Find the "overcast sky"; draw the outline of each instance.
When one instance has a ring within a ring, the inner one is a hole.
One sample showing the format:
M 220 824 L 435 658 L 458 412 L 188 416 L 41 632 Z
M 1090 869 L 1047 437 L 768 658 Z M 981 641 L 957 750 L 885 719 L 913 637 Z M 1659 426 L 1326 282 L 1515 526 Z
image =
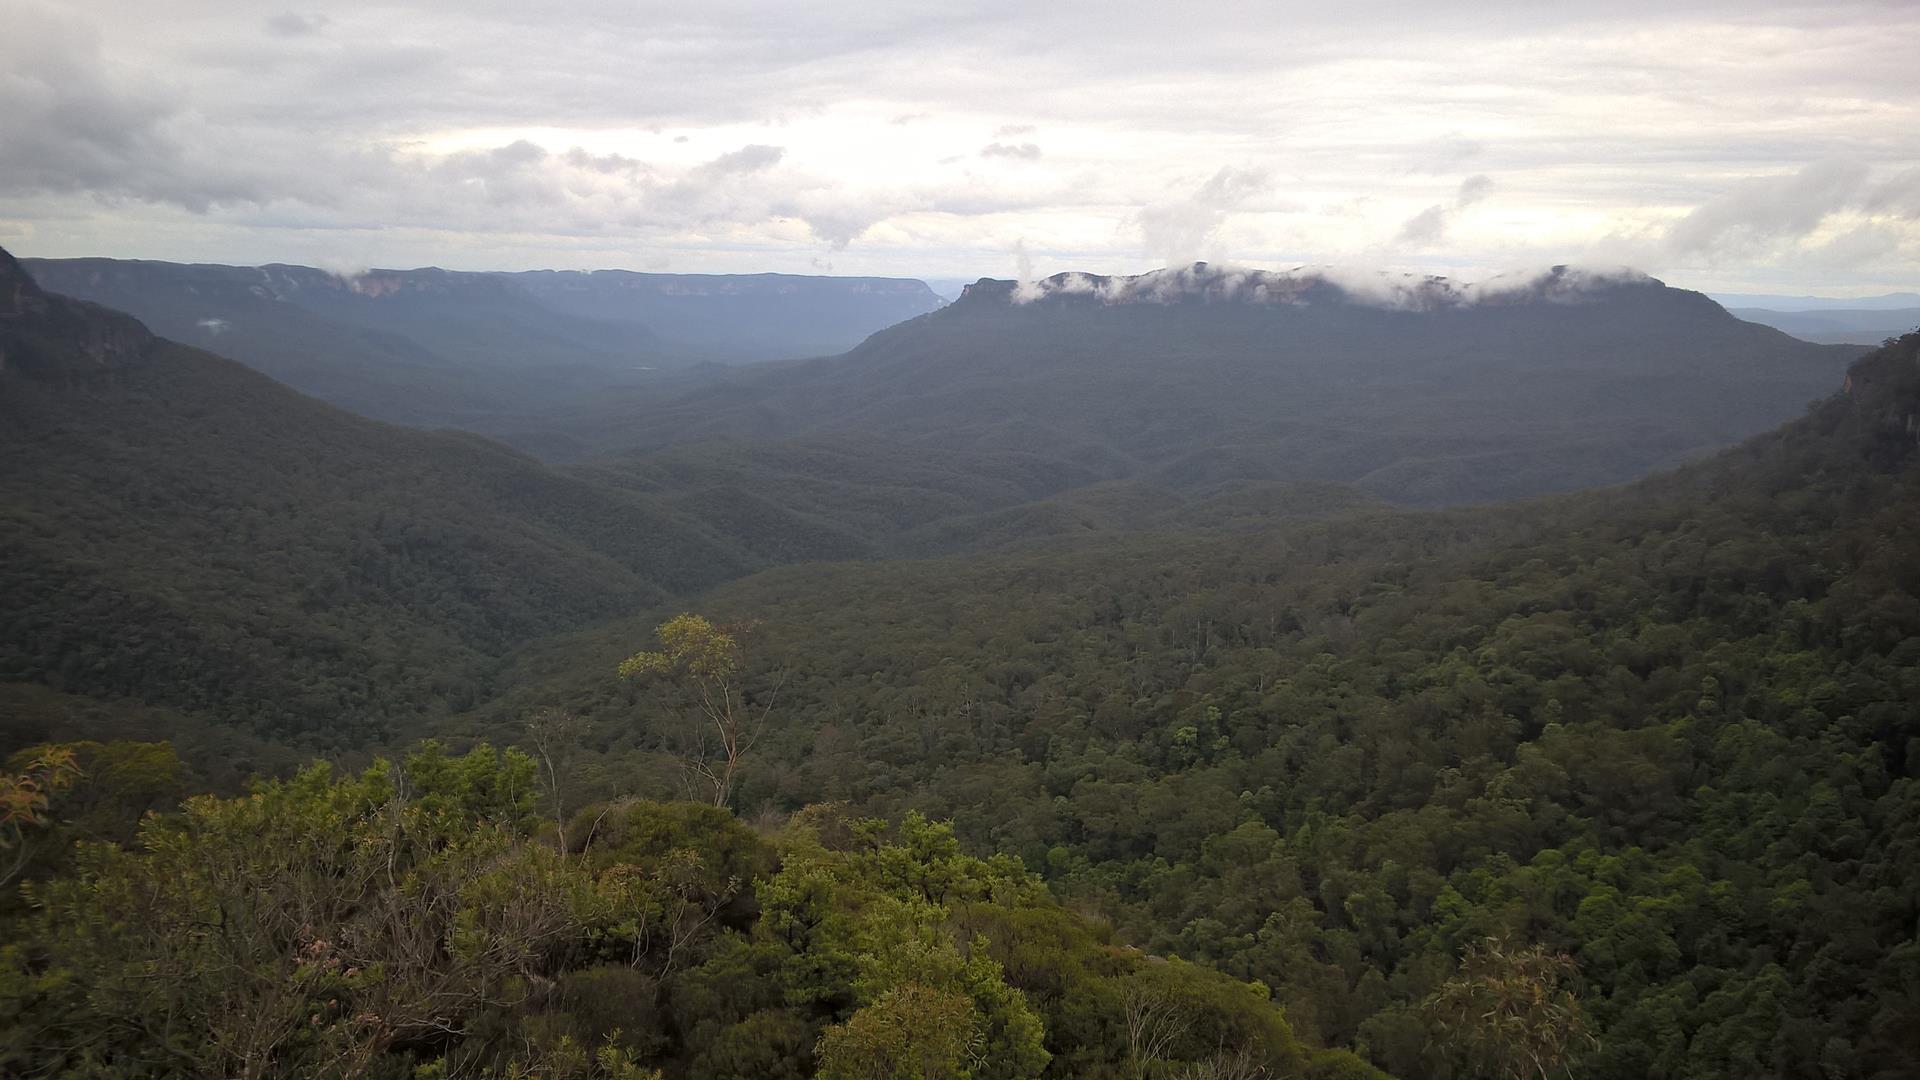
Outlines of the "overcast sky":
M 1920 287 L 1920 3 L 1427 2 L 1416 3 L 736 2 L 476 1 L 290 6 L 208 0 L 0 0 L 0 243 L 23 255 L 463 268 L 618 267 L 696 272 L 781 271 L 964 278 L 1064 271 L 1130 272 L 1200 258 L 1274 268 L 1312 262 L 1477 276 L 1561 262 L 1632 265 L 1691 288 L 1846 295 Z

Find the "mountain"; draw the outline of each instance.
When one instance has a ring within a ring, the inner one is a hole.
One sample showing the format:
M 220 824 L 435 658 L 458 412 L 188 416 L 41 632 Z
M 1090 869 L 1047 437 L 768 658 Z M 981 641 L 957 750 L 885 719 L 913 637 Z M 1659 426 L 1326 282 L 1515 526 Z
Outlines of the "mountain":
M 462 428 L 499 438 L 550 460 L 577 457 L 584 451 L 568 433 L 567 415 L 612 396 L 649 394 L 695 365 L 841 352 L 877 330 L 935 308 L 941 302 L 918 281 L 766 275 L 716 276 L 544 271 L 519 274 L 453 272 L 432 268 L 339 274 L 295 265 L 244 267 L 103 259 L 28 259 L 22 264 L 46 289 L 129 312 L 168 338 L 237 360 L 297 389 L 364 416 L 417 426 Z
M 1819 310 L 1886 310 L 1920 308 L 1920 292 L 1897 292 L 1874 296 L 1852 297 L 1824 297 L 1799 295 L 1714 293 L 1707 294 L 1717 302 L 1729 308 L 1752 308 L 1799 312 L 1809 312 Z
M 491 660 L 528 638 L 628 612 L 763 564 L 760 558 L 698 522 L 629 494 L 556 473 L 523 455 L 471 435 L 420 432 L 365 419 L 310 399 L 232 361 L 155 337 L 131 317 L 42 291 L 11 256 L 0 253 L 0 541 L 10 556 L 0 564 L 0 682 L 37 682 L 73 694 L 130 698 L 317 745 L 358 745 L 481 692 Z
M 1326 478 L 1347 456 L 1427 454 L 1499 440 L 1542 457 L 1540 474 L 1485 455 L 1505 478 L 1579 474 L 1545 453 L 1557 432 L 1619 469 L 1634 438 L 1731 438 L 1835 356 L 1650 281 L 1554 273 L 1496 288 L 1194 270 L 1136 278 L 976 284 L 959 303 L 881 333 L 846 356 L 745 370 L 648 416 L 665 448 L 557 470 L 476 436 L 412 431 L 349 415 L 95 305 L 46 293 L 0 253 L 0 740 L 180 734 L 233 778 L 290 744 L 345 755 L 416 734 L 525 743 L 529 716 L 557 707 L 580 735 L 548 761 L 559 845 L 526 755 L 410 758 L 406 782 L 314 771 L 240 801 L 198 800 L 126 851 L 81 850 L 83 875 L 50 882 L 0 1016 L 27 1015 L 36 1064 L 148 1000 L 119 993 L 134 975 L 186 1019 L 163 1041 L 137 1023 L 111 1029 L 129 1054 L 203 1053 L 218 1073 L 229 1043 L 198 1036 L 209 1014 L 248 1030 L 210 964 L 155 946 L 220 909 L 240 931 L 285 882 L 334 898 L 321 940 L 381 941 L 416 884 L 447 900 L 420 906 L 480 935 L 580 901 L 587 921 L 533 967 L 553 991 L 527 1000 L 518 967 L 470 1011 L 473 1039 L 364 1045 L 430 1058 L 464 1048 L 500 1056 L 641 1031 L 630 1050 L 691 1074 L 806 1075 L 808 1048 L 852 1018 L 861 957 L 898 945 L 889 973 L 931 957 L 1004 1016 L 1010 987 L 1030 996 L 1061 1076 L 1139 1064 L 1121 1029 L 1164 996 L 1125 983 L 1175 981 L 1213 1016 L 1168 1069 L 1219 1073 L 1253 1022 L 1272 1030 L 1268 1074 L 1298 1072 L 1296 1046 L 1353 1046 L 1400 1076 L 1460 1075 L 1443 1002 L 1478 972 L 1587 1017 L 1573 1066 L 1586 1077 L 1909 1076 L 1920 1070 L 1920 830 L 1920 334 L 1838 369 L 1810 412 L 1735 447 L 1618 487 L 1485 507 L 1397 510 Z M 754 631 L 726 689 L 770 717 L 744 758 L 736 802 L 768 824 L 810 805 L 770 852 L 724 815 L 630 801 L 672 787 L 697 712 L 672 686 L 619 678 L 617 666 L 678 610 Z M 299 959 L 272 933 L 191 937 L 211 949 L 252 941 L 285 977 L 286 1054 L 318 1055 L 388 1031 L 375 1005 L 406 988 L 465 986 L 445 965 L 510 953 L 417 948 L 374 981 Z M 1346 1058 L 1308 1076 L 1370 1076 Z M 892 848 L 864 813 L 902 822 Z M 1058 909 L 1006 857 L 1044 875 Z M 1307 425 L 1339 441 L 1316 460 Z
M 1734 315 L 1749 321 L 1771 326 L 1808 341 L 1833 344 L 1876 344 L 1920 329 L 1920 306 L 1903 308 L 1851 308 L 1825 307 L 1808 310 L 1781 310 L 1746 307 L 1728 308 Z
M 1200 265 L 1131 279 L 1066 274 L 1028 285 L 982 279 L 952 305 L 883 331 L 842 356 L 733 370 L 680 392 L 604 404 L 569 428 L 586 445 L 644 451 L 702 441 L 861 435 L 952 453 L 1014 450 L 1067 462 L 1107 479 L 1131 478 L 1184 491 L 1229 482 L 1336 482 L 1405 504 L 1428 505 L 1490 500 L 1622 481 L 1722 446 L 1782 422 L 1834 387 L 1858 349 L 1815 346 L 1735 318 L 1704 297 L 1637 276 L 1611 278 L 1564 270 L 1471 288 L 1435 279 L 1333 279 L 1323 274 L 1232 271 Z
M 804 276 L 783 274 L 703 275 L 598 271 L 532 271 L 511 275 L 511 279 L 551 309 L 585 318 L 643 324 L 668 339 L 698 347 L 727 362 L 834 354 L 851 348 L 876 331 L 936 309 L 944 302 L 921 281 L 906 279 Z
M 645 385 L 653 368 L 686 362 L 641 327 L 584 320 L 552 311 L 502 277 L 435 270 L 371 271 L 350 278 L 299 266 L 234 267 L 100 259 L 24 260 L 25 268 L 48 290 L 93 301 L 132 313 L 166 337 L 240 361 L 293 387 L 365 416 L 419 426 L 451 426 L 505 433 L 535 424 L 543 408 L 590 399 L 614 386 Z
M 1578 1051 L 1572 1075 L 1608 1079 L 1839 1075 L 1891 1080 L 1920 1073 L 1920 826 L 1920 366 L 1920 333 L 1866 356 L 1803 417 L 1718 455 L 1625 486 L 1496 506 L 1420 513 L 1360 507 L 1311 523 L 1234 533 L 1158 530 L 1079 536 L 954 558 L 767 569 L 685 603 L 717 620 L 758 626 L 750 684 L 776 716 L 744 777 L 739 804 L 783 808 L 833 800 L 876 815 L 951 818 L 966 845 L 1019 855 L 1072 904 L 1107 914 L 1122 939 L 1266 985 L 1304 1040 L 1357 1046 L 1396 1076 L 1448 1076 L 1432 1009 L 1463 950 L 1494 940 L 1505 954 L 1530 942 L 1576 969 L 1593 1044 Z M 582 782 L 628 774 L 675 747 L 671 711 L 633 729 L 634 691 L 611 674 L 651 627 L 629 619 L 536 644 L 516 658 L 498 714 L 476 711 L 458 731 L 504 739 L 531 707 L 559 704 L 607 740 Z

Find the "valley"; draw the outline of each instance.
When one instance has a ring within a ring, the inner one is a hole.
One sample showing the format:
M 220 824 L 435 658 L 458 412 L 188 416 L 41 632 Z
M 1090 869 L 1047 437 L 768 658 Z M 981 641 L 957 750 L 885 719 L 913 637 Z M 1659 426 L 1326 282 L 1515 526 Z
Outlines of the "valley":
M 474 434 L 395 426 L 308 398 L 245 365 L 155 336 L 130 317 L 46 291 L 7 260 L 0 313 L 6 606 L 0 660 L 9 748 L 78 741 L 96 756 L 172 739 L 181 773 L 154 791 L 237 786 L 310 759 L 399 761 L 429 789 L 449 744 L 469 771 L 535 769 L 486 746 L 538 746 L 547 779 L 524 794 L 508 849 L 533 860 L 543 798 L 556 841 L 591 867 L 605 807 L 661 806 L 651 824 L 781 893 L 804 865 L 884 893 L 897 849 L 1009 899 L 966 920 L 1049 919 L 1085 956 L 1041 962 L 996 945 L 994 984 L 954 974 L 996 1040 L 1029 1025 L 1027 1070 L 1140 1053 L 1073 1030 L 1062 993 L 1127 996 L 1144 969 L 1091 958 L 1120 944 L 1191 966 L 1180 993 L 1294 1075 L 1428 1075 L 1437 1066 L 1431 1017 L 1456 957 L 1513 932 L 1579 966 L 1588 1076 L 1734 1075 L 1828 1067 L 1893 1076 L 1920 1006 L 1906 991 L 1915 699 L 1920 697 L 1920 555 L 1905 524 L 1919 512 L 1920 336 L 1872 352 L 1804 344 L 1650 280 L 1581 282 L 1559 271 L 1486 299 L 1438 282 L 1384 301 L 1319 278 L 1230 278 L 1204 267 L 1142 278 L 991 282 L 830 358 L 715 369 L 580 415 L 571 445 L 611 448 L 550 463 Z M 764 715 L 727 806 L 744 817 L 807 820 L 806 830 L 754 839 L 729 817 L 686 819 L 697 699 L 616 673 L 668 617 L 688 610 L 745 631 L 729 690 Z M 731 1007 L 721 1028 L 635 1015 L 654 1043 L 569 1028 L 709 1076 L 721 1054 L 810 1053 L 836 1009 Z M 767 931 L 717 878 L 681 895 L 702 968 L 648 968 L 674 1001 Z M 329 784 L 386 784 L 341 773 L 265 789 L 291 815 Z M 899 830 L 901 849 L 860 847 L 836 814 Z M 164 873 L 157 853 L 88 873 Z M 195 826 L 215 849 L 243 841 L 212 817 Z M 1279 1008 L 1226 1003 L 1243 983 Z M 993 1012 L 1010 991 L 1039 1012 Z

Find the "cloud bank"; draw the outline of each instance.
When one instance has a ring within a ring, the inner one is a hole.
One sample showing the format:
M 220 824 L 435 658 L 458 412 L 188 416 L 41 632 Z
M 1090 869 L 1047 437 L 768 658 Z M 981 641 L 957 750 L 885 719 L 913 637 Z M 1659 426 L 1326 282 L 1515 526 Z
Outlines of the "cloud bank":
M 1138 268 L 1226 256 L 1270 264 L 1379 262 L 1415 272 L 1479 275 L 1496 266 L 1621 256 L 1688 283 L 1762 291 L 1920 286 L 1920 71 L 1909 55 L 1920 17 L 1912 3 L 1709 0 L 1682 8 L 1633 0 L 1599 9 L 1439 2 L 1397 9 L 1390 21 L 1361 8 L 1248 6 L 1221 20 L 1150 2 L 1010 6 L 980 2 L 666 5 L 587 2 L 540 14 L 497 0 L 450 6 L 399 0 L 378 7 L 321 0 L 278 11 L 226 0 L 96 0 L 86 5 L 0 0 L 0 242 L 34 255 L 94 254 L 235 261 L 438 263 L 473 268 L 545 265 L 807 270 L 829 252 L 841 272 L 970 277 L 999 266 L 1020 236 L 1041 268 Z

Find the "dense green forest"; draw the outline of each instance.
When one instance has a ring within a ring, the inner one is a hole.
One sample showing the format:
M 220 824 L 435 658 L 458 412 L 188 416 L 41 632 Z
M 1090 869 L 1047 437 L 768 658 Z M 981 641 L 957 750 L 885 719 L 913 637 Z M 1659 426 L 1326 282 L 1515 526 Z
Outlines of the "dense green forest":
M 1625 481 L 1772 428 L 1834 390 L 1859 347 L 1814 345 L 1734 317 L 1705 297 L 1646 278 L 1599 278 L 1560 268 L 1488 297 L 1434 278 L 1381 278 L 1385 298 L 1308 273 L 1272 274 L 1195 265 L 1126 279 L 1066 273 L 1037 284 L 982 280 L 951 306 L 883 330 L 843 356 L 728 369 L 704 384 L 586 410 L 570 430 L 588 444 L 633 452 L 729 438 L 757 442 L 800 436 L 878 437 L 950 453 L 1013 450 L 1187 493 L 1229 482 L 1339 483 L 1402 505 L 1442 506 L 1520 497 Z
M 155 339 L 129 318 L 39 292 L 0 255 L 0 590 L 0 737 L 5 936 L 0 1069 L 34 1075 L 1219 1077 L 1518 1076 L 1647 1077 L 1908 1076 L 1920 1069 L 1920 373 L 1920 334 L 1873 352 L 1803 418 L 1719 455 L 1626 486 L 1477 509 L 1398 511 L 1350 487 L 1238 471 L 1179 477 L 1013 439 L 964 448 L 893 434 L 686 446 L 559 471 L 474 436 L 403 431 L 326 408 L 221 359 Z
M 645 395 L 696 365 L 835 353 L 848 349 L 873 332 L 937 307 L 940 301 L 920 281 L 757 275 L 689 275 L 553 272 L 494 274 L 422 269 L 337 273 L 299 265 L 233 266 L 108 259 L 31 259 L 25 267 L 47 290 L 132 313 L 157 333 L 245 364 L 305 393 L 366 416 L 419 426 L 451 426 L 484 433 L 549 457 L 571 457 L 582 450 L 557 420 L 618 390 Z
M 132 815 L 178 784 L 177 763 L 164 745 L 81 745 L 69 764 L 84 778 L 59 785 L 67 822 L 8 839 L 38 845 L 27 883 L 3 913 L 9 941 L 0 951 L 0 1066 L 13 1075 L 645 1078 L 1010 1080 L 1041 1077 L 1317 1077 L 1362 1080 L 1377 1074 L 1347 1052 L 1304 1048 L 1262 986 L 1117 944 L 1110 927 L 1065 910 L 1015 859 L 964 855 L 949 828 L 910 814 L 895 828 L 824 805 L 759 831 L 710 806 L 625 799 L 584 806 L 556 827 L 534 757 L 481 747 L 455 758 L 433 745 L 350 776 L 316 765 L 236 800 L 203 796 L 131 827 Z M 50 759 L 16 761 L 28 779 Z
M 1110 913 L 1127 939 L 1271 985 L 1296 1028 L 1314 1039 L 1356 1043 L 1392 1072 L 1428 1075 L 1430 1038 L 1420 1011 L 1469 941 L 1503 932 L 1568 952 L 1580 965 L 1599 1039 L 1578 1074 L 1609 1077 L 1902 1076 L 1920 1067 L 1920 831 L 1920 608 L 1919 335 L 1856 365 L 1846 391 L 1795 424 L 1706 463 L 1630 487 L 1489 511 L 1345 516 L 1305 527 L 1222 537 L 1175 535 L 1044 545 L 1009 556 L 770 571 L 701 598 L 704 613 L 760 621 L 760 694 L 780 685 L 771 729 L 737 804 L 788 808 L 826 797 L 892 816 L 912 811 L 952 817 L 971 848 L 1016 852 L 1067 897 Z M 521 704 L 561 704 L 594 723 L 587 778 L 650 770 L 668 785 L 679 720 L 668 699 L 604 676 L 648 627 L 637 622 L 560 640 L 523 657 Z

